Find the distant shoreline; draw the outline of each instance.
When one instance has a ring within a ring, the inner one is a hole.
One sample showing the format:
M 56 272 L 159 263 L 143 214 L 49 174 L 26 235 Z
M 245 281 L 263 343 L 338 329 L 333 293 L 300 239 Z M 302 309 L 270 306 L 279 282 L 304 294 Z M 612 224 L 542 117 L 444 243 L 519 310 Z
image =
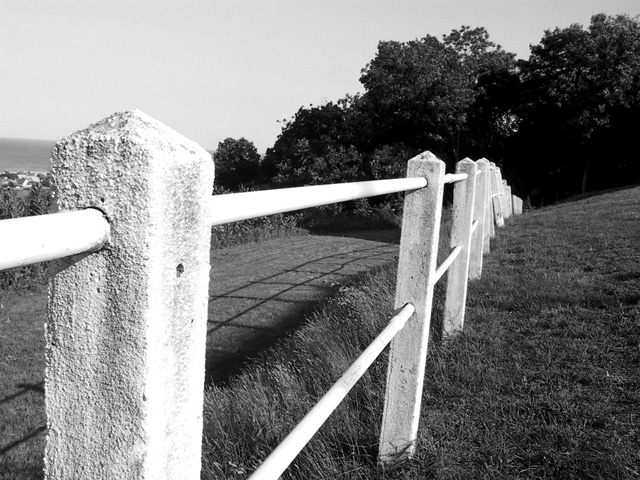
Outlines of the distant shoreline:
M 29 172 L 35 174 L 39 173 L 50 174 L 50 162 L 51 152 L 55 145 L 56 141 L 29 139 L 24 139 L 6 138 L 0 137 L 0 172 L 7 172 L 15 174 Z

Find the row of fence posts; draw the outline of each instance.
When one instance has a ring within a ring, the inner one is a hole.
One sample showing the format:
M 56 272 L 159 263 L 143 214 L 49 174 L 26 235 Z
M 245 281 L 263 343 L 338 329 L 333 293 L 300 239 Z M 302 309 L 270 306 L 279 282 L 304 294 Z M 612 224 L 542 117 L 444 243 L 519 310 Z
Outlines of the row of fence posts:
M 46 329 L 46 405 L 48 432 L 45 453 L 45 479 L 52 480 L 83 478 L 128 479 L 196 479 L 200 477 L 204 364 L 206 336 L 211 225 L 210 206 L 213 166 L 209 152 L 153 119 L 137 111 L 114 115 L 58 142 L 52 153 L 52 173 L 56 187 L 56 204 L 59 211 L 98 210 L 108 219 L 107 242 L 96 246 L 93 254 L 84 253 L 52 262 Z M 406 194 L 397 282 L 396 309 L 411 302 L 416 312 L 392 342 L 380 446 L 380 462 L 392 461 L 399 453 L 412 455 L 417 433 L 434 285 L 445 270 L 436 266 L 445 177 L 445 164 L 428 152 L 410 160 L 407 177 L 425 177 L 427 186 Z M 452 248 L 456 251 L 448 278 L 445 329 L 449 335 L 463 328 L 467 280 L 480 277 L 483 253 L 489 252 L 489 239 L 511 214 L 521 212 L 522 202 L 511 195 L 498 167 L 483 159 L 476 162 L 467 159 L 459 162 L 451 181 L 457 180 L 454 190 Z
M 383 464 L 397 461 L 399 456 L 412 457 L 417 437 L 433 300 L 434 285 L 448 271 L 443 320 L 444 335 L 450 335 L 463 330 L 468 280 L 481 278 L 483 255 L 490 253 L 490 240 L 495 234 L 495 226 L 503 227 L 505 218 L 522 213 L 522 200 L 511 195 L 511 189 L 503 179 L 499 167 L 485 159 L 475 162 L 467 158 L 457 163 L 455 175 L 447 182 L 444 163 L 428 152 L 409 161 L 407 177 L 420 176 L 427 178 L 427 187 L 406 195 L 405 201 L 396 289 L 395 309 L 411 303 L 416 309 L 414 316 L 396 336 L 391 343 L 384 411 L 379 450 L 379 462 Z M 450 240 L 451 254 L 438 268 L 437 261 L 444 189 L 445 183 L 454 183 L 451 236 Z

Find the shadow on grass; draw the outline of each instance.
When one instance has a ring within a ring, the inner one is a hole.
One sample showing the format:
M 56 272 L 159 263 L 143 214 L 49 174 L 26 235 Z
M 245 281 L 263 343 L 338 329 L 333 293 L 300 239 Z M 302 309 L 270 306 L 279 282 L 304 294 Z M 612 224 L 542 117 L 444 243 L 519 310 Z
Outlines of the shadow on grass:
M 25 436 L 6 445 L 0 446 L 0 455 L 4 454 L 9 451 L 25 442 L 43 432 L 47 429 L 46 425 L 42 425 L 27 433 Z
M 44 396 L 44 381 L 33 384 L 21 384 L 15 385 L 19 388 L 23 390 L 18 392 L 17 392 L 0 399 L 0 404 L 6 403 L 30 391 L 41 392 Z
M 369 261 L 380 264 L 395 260 L 398 248 L 391 244 L 359 249 L 330 255 L 324 255 L 243 284 L 232 289 L 211 296 L 209 300 L 210 308 L 216 303 L 216 321 L 209 320 L 205 373 L 206 382 L 220 386 L 226 385 L 232 377 L 242 371 L 249 360 L 270 347 L 280 338 L 299 326 L 303 318 L 315 309 L 322 300 L 338 292 L 342 284 L 356 277 L 361 271 L 349 271 L 348 267 Z

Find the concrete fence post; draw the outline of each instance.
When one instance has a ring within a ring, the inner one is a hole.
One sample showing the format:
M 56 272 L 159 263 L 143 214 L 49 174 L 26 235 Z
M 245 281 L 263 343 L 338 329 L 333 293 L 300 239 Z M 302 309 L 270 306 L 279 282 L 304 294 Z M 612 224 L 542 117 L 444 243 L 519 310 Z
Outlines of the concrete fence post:
M 507 212 L 506 195 L 504 187 L 504 182 L 502 176 L 501 169 L 498 167 L 496 167 L 497 181 L 497 187 L 499 195 L 500 211 L 502 219 L 502 225 L 498 226 L 504 226 L 504 221 L 507 217 Z
M 385 401 L 381 431 L 378 462 L 382 464 L 390 463 L 402 456 L 411 457 L 414 452 L 419 420 L 433 298 L 434 278 L 436 267 L 444 186 L 445 164 L 428 151 L 408 161 L 407 177 L 423 177 L 427 179 L 427 187 L 406 194 L 404 207 L 395 302 L 395 307 L 399 308 L 408 303 L 414 304 L 415 313 L 391 343 L 388 368 Z
M 477 167 L 483 171 L 481 175 L 484 185 L 479 188 L 477 194 L 483 192 L 484 197 L 482 202 L 483 208 L 483 254 L 486 255 L 490 253 L 490 240 L 492 236 L 492 225 L 493 221 L 491 203 L 491 178 L 490 163 L 485 157 L 477 161 Z
M 447 272 L 447 282 L 444 312 L 444 320 L 443 325 L 445 334 L 450 335 L 463 329 L 470 261 L 471 233 L 474 216 L 476 173 L 477 167 L 475 163 L 469 159 L 464 159 L 456 164 L 456 173 L 465 173 L 469 176 L 466 181 L 457 182 L 454 187 L 454 192 L 452 212 L 452 226 L 450 244 L 451 249 L 461 245 L 462 250 Z
M 490 238 L 495 238 L 495 232 L 497 213 L 495 209 L 493 200 L 495 192 L 495 165 L 490 161 L 490 172 L 488 182 L 488 193 L 489 227 L 489 232 Z
M 514 215 L 521 215 L 522 213 L 522 209 L 523 203 L 522 199 L 514 195 L 513 197 L 514 211 Z
M 210 237 L 209 202 L 213 179 L 213 164 L 210 155 L 203 149 L 140 111 L 117 113 L 58 142 L 52 154 L 52 173 L 56 183 L 55 197 L 59 211 L 96 207 L 103 211 L 111 226 L 111 236 L 106 247 L 96 253 L 69 258 L 52 265 L 56 275 L 50 280 L 46 332 L 46 363 L 45 388 L 48 431 L 45 455 L 45 478 L 51 480 L 90 479 L 164 480 L 200 479 L 203 386 L 209 273 Z
M 494 214 L 494 221 L 495 227 L 504 227 L 504 216 L 503 202 L 500 200 L 503 195 L 501 195 L 501 189 L 502 181 L 501 181 L 499 168 L 492 162 L 493 173 L 491 181 L 492 187 L 492 203 Z M 495 234 L 495 228 L 494 230 L 494 236 Z
M 488 228 L 486 220 L 487 194 L 486 190 L 488 174 L 488 166 L 486 161 L 479 160 L 476 164 L 477 168 L 481 173 L 476 176 L 475 183 L 475 195 L 473 217 L 474 220 L 478 220 L 478 225 L 471 239 L 471 246 L 469 270 L 469 279 L 477 279 L 481 277 L 483 261 L 483 254 L 489 250 L 485 248 L 484 243 L 488 241 Z
M 510 218 L 513 214 L 513 204 L 512 199 L 511 186 L 509 186 L 506 180 L 503 180 L 504 184 L 505 197 L 506 205 L 506 218 Z

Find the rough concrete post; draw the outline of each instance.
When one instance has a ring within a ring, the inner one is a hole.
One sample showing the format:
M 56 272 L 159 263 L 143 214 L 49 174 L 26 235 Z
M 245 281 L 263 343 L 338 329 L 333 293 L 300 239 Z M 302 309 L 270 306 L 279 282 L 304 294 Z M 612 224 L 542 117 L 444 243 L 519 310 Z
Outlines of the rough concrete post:
M 494 210 L 495 220 L 495 225 L 498 227 L 503 227 L 504 225 L 504 219 L 501 212 L 501 207 L 499 198 L 500 194 L 494 194 L 492 198 L 493 212 Z
M 511 188 L 506 181 L 507 180 L 503 180 L 504 184 L 505 197 L 506 205 L 506 218 L 510 218 L 513 214 L 513 206 L 512 199 Z
M 499 168 L 492 162 L 491 165 L 492 165 L 493 173 L 491 181 L 492 185 L 492 203 L 494 214 L 494 221 L 495 227 L 500 227 L 504 226 L 504 222 L 502 202 L 500 201 L 501 195 L 501 187 L 502 183 L 501 181 Z M 494 233 L 495 236 L 495 230 Z
M 489 228 L 489 232 L 490 238 L 495 238 L 495 226 L 496 212 L 494 208 L 493 200 L 495 192 L 495 165 L 490 161 L 490 174 L 488 182 L 488 199 L 489 221 L 488 220 Z
M 72 258 L 54 265 L 55 276 L 50 280 L 46 332 L 46 366 L 45 383 L 48 432 L 45 456 L 45 478 L 49 480 L 88 479 L 170 479 L 200 479 L 203 385 L 209 273 L 210 231 L 209 201 L 213 179 L 213 163 L 207 151 L 138 110 L 113 115 L 58 142 L 52 154 L 52 172 L 56 185 L 55 197 L 60 212 L 94 206 L 106 213 L 112 233 L 107 246 L 97 253 Z
M 444 313 L 444 334 L 450 335 L 463 329 L 470 261 L 471 232 L 474 215 L 476 173 L 477 165 L 469 159 L 464 159 L 456 164 L 456 173 L 465 173 L 469 176 L 466 181 L 456 183 L 454 187 L 454 194 L 452 211 L 452 226 L 450 244 L 451 249 L 461 245 L 462 250 L 447 272 L 447 283 Z
M 474 234 L 472 235 L 471 242 L 469 272 L 469 280 L 476 279 L 481 277 L 483 258 L 483 254 L 485 250 L 484 244 L 487 239 L 488 228 L 486 222 L 487 193 L 486 190 L 488 174 L 488 165 L 486 161 L 479 160 L 476 164 L 477 168 L 481 173 L 476 175 L 475 184 L 475 196 L 473 218 L 479 222 Z
M 484 183 L 484 187 L 482 187 L 484 193 L 483 202 L 483 254 L 485 255 L 490 253 L 490 239 L 492 235 L 492 225 L 493 221 L 491 203 L 491 186 L 490 177 L 491 179 L 490 162 L 485 158 L 481 158 L 477 163 L 478 168 L 482 170 L 481 178 Z M 477 195 L 482 192 L 479 188 Z M 479 182 L 480 178 L 476 181 Z
M 514 195 L 513 198 L 514 211 L 514 215 L 521 215 L 522 213 L 522 205 L 523 203 L 522 199 Z
M 385 400 L 378 459 L 379 463 L 386 464 L 397 460 L 399 456 L 411 457 L 414 452 L 419 421 L 433 297 L 434 277 L 436 267 L 444 185 L 445 164 L 428 151 L 409 161 L 407 177 L 425 177 L 428 183 L 425 188 L 407 194 L 405 198 L 396 291 L 395 305 L 397 309 L 408 303 L 414 304 L 416 312 L 391 343 Z
M 497 183 L 497 187 L 499 194 L 500 213 L 503 220 L 503 224 L 498 226 L 504 226 L 504 219 L 506 218 L 507 212 L 506 197 L 503 180 L 500 167 L 496 167 Z

